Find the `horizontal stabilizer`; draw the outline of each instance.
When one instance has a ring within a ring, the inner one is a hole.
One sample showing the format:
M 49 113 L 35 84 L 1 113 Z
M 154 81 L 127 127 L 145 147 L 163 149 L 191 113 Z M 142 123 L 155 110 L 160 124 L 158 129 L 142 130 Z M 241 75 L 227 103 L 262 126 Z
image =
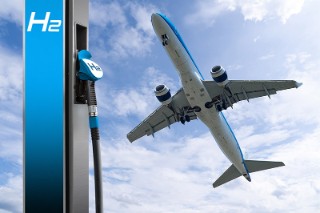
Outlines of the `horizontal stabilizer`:
M 277 167 L 285 166 L 286 165 L 282 162 L 263 161 L 248 160 L 245 160 L 245 164 L 247 168 L 249 173 L 255 172 L 263 170 L 265 170 Z
M 233 164 L 213 183 L 213 187 L 215 188 L 219 186 L 236 178 L 237 178 L 242 175 L 236 168 Z
M 277 167 L 285 166 L 286 165 L 282 162 L 265 161 L 245 160 L 244 160 L 244 162 L 249 173 L 265 170 Z M 239 177 L 240 176 L 242 176 L 242 174 L 238 171 L 234 165 L 231 165 L 213 184 L 214 189 L 215 188 L 232 180 Z M 248 175 L 249 179 L 245 176 L 246 177 L 248 181 L 250 181 L 250 177 Z

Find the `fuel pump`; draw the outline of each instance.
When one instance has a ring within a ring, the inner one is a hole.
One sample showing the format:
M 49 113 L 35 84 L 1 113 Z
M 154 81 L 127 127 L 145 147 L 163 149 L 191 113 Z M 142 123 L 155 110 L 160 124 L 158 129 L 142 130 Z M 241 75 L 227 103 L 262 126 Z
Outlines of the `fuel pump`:
M 89 123 L 91 135 L 93 150 L 94 169 L 95 197 L 96 213 L 103 213 L 103 202 L 102 179 L 101 161 L 100 142 L 99 127 L 98 116 L 97 103 L 95 89 L 95 81 L 99 80 L 103 76 L 103 72 L 100 66 L 96 63 L 89 59 L 92 57 L 89 51 L 85 50 L 78 51 L 78 60 L 79 70 L 77 74 L 79 79 L 86 83 L 86 96 L 88 106 L 89 118 Z

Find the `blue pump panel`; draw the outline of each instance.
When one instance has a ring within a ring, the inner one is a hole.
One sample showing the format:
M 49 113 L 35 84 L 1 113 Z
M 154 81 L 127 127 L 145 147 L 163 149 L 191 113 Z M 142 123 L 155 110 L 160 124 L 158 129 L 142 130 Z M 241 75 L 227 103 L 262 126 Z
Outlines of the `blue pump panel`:
M 34 0 L 25 0 L 24 35 L 24 134 L 24 213 L 63 212 L 64 185 L 64 168 L 63 164 L 64 156 L 64 70 L 64 0 L 48 0 L 44 1 Z

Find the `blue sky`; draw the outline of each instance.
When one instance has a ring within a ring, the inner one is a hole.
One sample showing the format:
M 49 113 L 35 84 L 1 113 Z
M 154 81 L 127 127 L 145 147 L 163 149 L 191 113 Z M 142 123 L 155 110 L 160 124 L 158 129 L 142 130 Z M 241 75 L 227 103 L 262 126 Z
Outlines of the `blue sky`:
M 264 0 L 258 1 L 240 0 L 170 1 L 90 1 L 89 47 L 95 60 L 105 71 L 104 78 L 97 83 L 97 90 L 102 136 L 102 150 L 105 212 L 316 212 L 320 207 L 320 156 L 318 152 L 320 148 L 320 114 L 318 110 L 320 103 L 319 89 L 320 59 L 320 29 L 316 24 L 320 17 L 318 10 L 320 2 L 315 0 Z M 199 120 L 185 125 L 177 124 L 156 134 L 156 138 L 146 137 L 130 145 L 125 135 L 159 105 L 153 93 L 154 86 L 164 83 L 174 92 L 180 88 L 179 78 L 171 62 L 154 34 L 150 20 L 151 13 L 159 11 L 167 15 L 176 26 L 206 80 L 210 80 L 210 69 L 218 64 L 227 68 L 229 79 L 293 79 L 304 83 L 301 88 L 281 92 L 270 99 L 264 98 L 239 103 L 224 113 L 234 131 L 246 158 L 260 160 L 277 160 L 285 162 L 286 167 L 253 174 L 251 184 L 242 177 L 214 190 L 211 185 L 230 165 L 215 143 L 207 128 Z M 22 212 L 22 99 L 23 95 L 22 28 L 23 1 L 19 0 L 1 2 L 0 13 L 0 154 L 0 213 Z M 94 212 L 94 200 L 92 162 L 90 157 L 90 212 Z

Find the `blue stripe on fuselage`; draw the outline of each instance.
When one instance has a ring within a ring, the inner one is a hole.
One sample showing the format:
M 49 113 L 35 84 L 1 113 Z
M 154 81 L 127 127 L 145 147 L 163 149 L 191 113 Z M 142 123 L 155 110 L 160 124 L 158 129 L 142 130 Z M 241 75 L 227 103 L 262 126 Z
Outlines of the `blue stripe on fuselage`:
M 173 31 L 179 40 L 182 45 L 185 49 L 193 63 L 196 68 L 198 72 L 201 77 L 202 80 L 204 80 L 204 79 L 201 72 L 200 71 L 193 59 L 189 51 L 181 37 L 176 28 L 173 24 L 165 15 L 158 13 L 157 14 L 163 18 Z
M 236 142 L 237 146 L 237 148 L 238 148 L 241 155 L 242 161 L 245 168 L 248 174 L 249 174 L 248 170 L 244 161 L 243 153 L 242 152 L 238 142 L 232 130 L 225 117 L 224 118 L 224 114 L 221 112 L 219 113 L 223 116 L 222 117 L 227 125 L 232 134 L 232 135 Z

